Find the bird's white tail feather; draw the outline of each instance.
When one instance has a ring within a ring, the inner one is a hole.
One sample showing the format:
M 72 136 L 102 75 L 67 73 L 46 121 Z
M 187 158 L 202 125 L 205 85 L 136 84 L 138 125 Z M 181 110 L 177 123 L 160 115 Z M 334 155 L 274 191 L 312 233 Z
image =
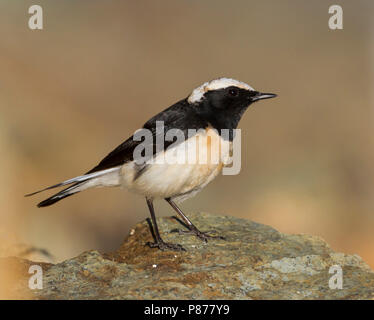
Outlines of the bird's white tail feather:
M 104 180 L 108 180 L 108 181 L 113 179 L 113 183 L 110 185 L 114 185 L 116 178 L 120 169 L 120 166 L 112 168 L 111 168 L 96 172 L 76 177 L 51 186 L 35 192 L 25 195 L 27 198 L 27 196 L 31 196 L 41 192 L 44 191 L 62 186 L 68 185 L 74 183 L 83 182 L 89 180 L 96 180 L 99 184 L 101 180 L 106 181 Z M 87 185 L 85 189 L 93 186 L 94 181 L 92 181 L 91 185 Z M 97 179 L 104 176 L 108 176 L 108 178 L 106 179 Z M 83 189 L 75 191 L 83 191 L 81 190 Z M 80 186 L 83 188 L 83 185 Z
M 99 172 L 89 174 L 71 179 L 55 186 L 59 186 L 70 183 L 74 183 L 72 185 L 55 194 L 39 203 L 37 207 L 45 207 L 53 204 L 61 200 L 74 194 L 92 187 L 109 186 L 116 186 L 120 184 L 120 166 L 115 168 L 103 170 Z

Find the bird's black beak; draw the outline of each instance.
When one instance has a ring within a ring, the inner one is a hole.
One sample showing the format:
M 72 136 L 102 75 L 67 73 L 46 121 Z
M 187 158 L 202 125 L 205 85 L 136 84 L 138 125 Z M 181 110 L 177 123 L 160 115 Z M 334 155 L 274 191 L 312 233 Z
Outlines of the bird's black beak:
M 272 93 L 264 93 L 258 92 L 253 96 L 251 97 L 251 101 L 254 102 L 260 100 L 273 98 L 277 97 L 277 95 Z

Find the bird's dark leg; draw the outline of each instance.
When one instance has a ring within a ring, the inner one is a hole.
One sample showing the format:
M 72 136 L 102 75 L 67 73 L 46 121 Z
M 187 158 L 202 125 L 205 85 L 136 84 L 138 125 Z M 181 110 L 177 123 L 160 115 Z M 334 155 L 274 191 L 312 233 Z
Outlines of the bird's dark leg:
M 205 242 L 207 242 L 208 238 L 211 238 L 224 239 L 224 237 L 220 236 L 209 235 L 208 233 L 200 231 L 181 210 L 170 198 L 164 198 L 181 217 L 186 224 L 189 230 L 187 231 L 178 230 L 179 233 L 190 234 L 192 234 L 196 236 Z
M 162 250 L 166 250 L 168 249 L 181 251 L 185 251 L 185 250 L 181 245 L 169 243 L 164 242 L 161 237 L 159 231 L 157 224 L 152 200 L 147 198 L 147 204 L 150 211 L 150 215 L 151 215 L 153 229 L 155 237 L 155 242 L 151 243 L 150 241 L 146 244 L 152 248 L 158 248 Z

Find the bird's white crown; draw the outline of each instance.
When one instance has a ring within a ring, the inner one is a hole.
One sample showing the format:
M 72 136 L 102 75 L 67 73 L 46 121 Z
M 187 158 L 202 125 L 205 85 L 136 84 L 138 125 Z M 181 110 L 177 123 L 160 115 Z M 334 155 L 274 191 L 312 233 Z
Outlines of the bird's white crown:
M 187 99 L 189 103 L 195 103 L 201 101 L 203 98 L 205 93 L 212 90 L 216 90 L 226 88 L 231 86 L 235 86 L 241 88 L 252 91 L 254 90 L 252 87 L 245 83 L 234 79 L 228 78 L 218 78 L 205 83 L 193 90 L 192 92 Z

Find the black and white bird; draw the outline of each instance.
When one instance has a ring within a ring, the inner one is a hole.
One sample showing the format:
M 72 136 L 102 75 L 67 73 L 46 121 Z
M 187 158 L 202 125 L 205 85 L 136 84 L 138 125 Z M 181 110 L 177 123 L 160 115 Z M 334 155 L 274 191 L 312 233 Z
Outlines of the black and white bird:
M 93 187 L 106 187 L 121 186 L 144 196 L 146 200 L 151 216 L 155 238 L 155 242 L 148 245 L 161 249 L 184 250 L 180 245 L 167 243 L 162 240 L 157 224 L 153 205 L 153 201 L 157 199 L 165 199 L 181 217 L 189 229 L 186 233 L 194 234 L 204 241 L 213 236 L 198 230 L 174 202 L 182 201 L 196 194 L 217 176 L 229 162 L 234 135 L 222 135 L 223 129 L 233 132 L 237 127 L 242 115 L 251 104 L 260 100 L 276 97 L 275 94 L 258 92 L 247 84 L 230 78 L 220 78 L 205 83 L 193 90 L 191 94 L 153 117 L 145 123 L 142 130 L 148 130 L 152 139 L 148 144 L 144 144 L 144 139 L 135 139 L 135 134 L 129 138 L 112 151 L 96 166 L 85 174 L 65 181 L 25 196 L 30 196 L 43 191 L 66 185 L 71 185 L 38 204 L 38 207 L 46 207 L 74 194 Z M 161 134 L 162 142 L 161 148 L 157 143 L 160 137 L 157 126 L 160 122 L 163 126 L 164 133 L 168 132 L 173 129 L 184 134 L 185 139 L 181 141 L 166 139 L 166 134 Z M 142 158 L 142 163 L 135 156 L 137 148 L 143 144 L 151 148 L 150 156 Z M 181 155 L 190 159 L 192 153 L 195 158 L 197 154 L 205 156 L 206 161 L 180 161 Z

